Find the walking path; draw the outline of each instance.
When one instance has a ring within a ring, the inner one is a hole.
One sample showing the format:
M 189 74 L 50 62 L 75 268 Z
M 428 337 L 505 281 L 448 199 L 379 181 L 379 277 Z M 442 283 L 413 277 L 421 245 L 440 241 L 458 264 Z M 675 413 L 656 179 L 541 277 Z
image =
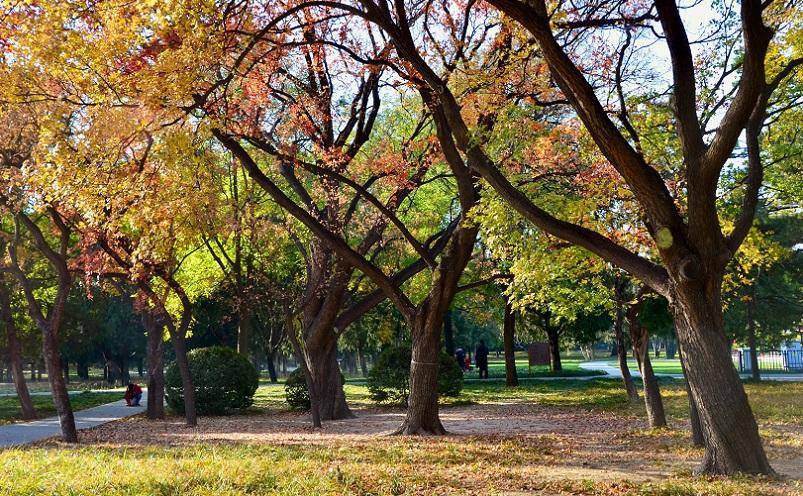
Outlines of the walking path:
M 622 375 L 620 369 L 603 361 L 579 362 L 579 368 L 586 370 L 601 370 L 606 372 L 608 377 L 621 379 Z M 761 375 L 761 380 L 787 381 L 790 382 L 803 382 L 803 374 L 771 374 L 765 373 Z M 683 374 L 657 373 L 654 374 L 659 377 L 669 377 L 677 379 L 684 379 Z M 631 375 L 635 378 L 641 378 L 640 374 L 637 369 L 631 371 Z M 750 374 L 741 374 L 742 379 L 750 379 Z
M 0 426 L 0 448 L 26 444 L 52 437 L 61 435 L 61 430 L 57 416 L 44 419 L 22 423 L 17 423 Z M 100 425 L 144 412 L 147 404 L 147 392 L 144 391 L 140 407 L 128 407 L 123 400 L 75 412 L 76 429 L 80 430 L 92 428 Z

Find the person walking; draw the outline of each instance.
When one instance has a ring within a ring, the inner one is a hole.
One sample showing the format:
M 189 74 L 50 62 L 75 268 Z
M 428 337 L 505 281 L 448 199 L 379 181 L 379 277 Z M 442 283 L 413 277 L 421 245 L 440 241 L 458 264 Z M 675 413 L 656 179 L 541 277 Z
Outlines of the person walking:
M 489 351 L 485 344 L 484 340 L 481 339 L 478 346 L 475 351 L 475 363 L 479 371 L 479 375 L 480 379 L 488 379 L 488 357 Z

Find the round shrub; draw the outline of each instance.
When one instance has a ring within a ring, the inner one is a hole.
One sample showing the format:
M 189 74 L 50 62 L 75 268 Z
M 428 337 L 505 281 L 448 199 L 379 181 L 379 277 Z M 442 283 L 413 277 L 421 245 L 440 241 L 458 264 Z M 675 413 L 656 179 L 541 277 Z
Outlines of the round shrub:
M 311 407 L 310 399 L 305 377 L 302 369 L 298 367 L 289 374 L 285 382 L 285 396 L 288 404 L 292 410 L 303 411 L 308 411 Z M 341 372 L 340 376 L 341 380 L 341 385 L 345 384 L 345 379 Z
M 306 411 L 310 409 L 310 399 L 305 377 L 300 366 L 290 373 L 286 379 L 285 384 L 285 392 L 286 400 L 292 410 Z
M 202 415 L 222 415 L 231 410 L 247 408 L 253 404 L 253 397 L 258 386 L 258 372 L 246 357 L 230 348 L 217 346 L 195 349 L 188 353 L 189 368 L 193 381 L 197 414 Z M 167 404 L 173 410 L 179 413 L 184 413 L 183 387 L 178 366 L 174 361 L 168 367 L 165 373 L 165 391 Z
M 367 384 L 372 400 L 378 403 L 388 403 L 406 405 L 409 395 L 409 375 L 411 359 L 411 351 L 409 347 L 401 346 L 391 346 L 382 352 L 368 375 Z M 444 350 L 440 350 L 439 357 L 438 390 L 439 395 L 454 397 L 459 395 L 463 386 L 463 374 L 455 359 Z

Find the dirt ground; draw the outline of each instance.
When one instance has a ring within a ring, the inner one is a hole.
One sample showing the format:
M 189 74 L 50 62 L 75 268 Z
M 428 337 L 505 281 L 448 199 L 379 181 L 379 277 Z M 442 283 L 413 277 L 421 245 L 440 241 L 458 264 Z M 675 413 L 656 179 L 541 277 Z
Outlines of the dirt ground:
M 644 428 L 642 419 L 577 409 L 549 407 L 530 404 L 492 404 L 449 407 L 441 409 L 441 418 L 451 435 L 431 441 L 443 443 L 471 443 L 481 448 L 511 439 L 536 456 L 522 459 L 533 476 L 558 480 L 573 479 L 613 481 L 625 479 L 641 482 L 654 480 L 673 475 L 689 474 L 703 454 L 701 450 L 690 447 L 687 425 L 674 425 L 670 430 L 652 431 Z M 325 423 L 323 430 L 312 429 L 307 415 L 284 412 L 223 417 L 201 417 L 197 429 L 188 429 L 178 417 L 153 422 L 137 417 L 81 432 L 81 443 L 111 446 L 184 446 L 198 444 L 255 443 L 276 445 L 367 446 L 388 441 L 387 435 L 401 423 L 405 412 L 397 409 L 366 409 L 355 411 L 356 418 Z M 762 432 L 774 467 L 788 480 L 803 480 L 803 433 L 789 426 L 765 427 Z

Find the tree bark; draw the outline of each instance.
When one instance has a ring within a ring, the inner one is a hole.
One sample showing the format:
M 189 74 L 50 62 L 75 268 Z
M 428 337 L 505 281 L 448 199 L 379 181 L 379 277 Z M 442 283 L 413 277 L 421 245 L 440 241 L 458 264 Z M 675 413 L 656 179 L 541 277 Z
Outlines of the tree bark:
M 237 346 L 237 351 L 242 354 L 248 357 L 250 353 L 250 348 L 252 332 L 252 313 L 248 305 L 241 301 L 238 310 L 238 323 Z
M 69 396 L 61 366 L 62 361 L 58 349 L 59 348 L 55 332 L 51 329 L 43 329 L 43 352 L 53 401 L 56 408 L 62 433 L 62 440 L 69 443 L 76 443 L 78 440 L 73 411 L 70 403 Z
M 550 351 L 552 371 L 555 372 L 562 371 L 562 367 L 560 353 L 560 332 L 558 328 L 547 325 L 545 329 L 548 338 Z
M 632 403 L 639 400 L 639 396 L 627 362 L 627 356 L 623 330 L 624 312 L 622 304 L 619 300 L 617 303 L 616 318 L 614 323 L 614 327 L 618 360 L 620 370 L 628 397 Z
M 504 352 L 506 376 L 506 385 L 511 387 L 518 386 L 518 381 L 515 357 L 515 324 L 516 318 L 511 305 L 506 297 L 504 308 L 503 333 Z
M 651 365 L 649 349 L 649 336 L 646 328 L 641 324 L 639 316 L 641 300 L 629 307 L 628 316 L 629 330 L 634 353 L 637 360 L 644 387 L 645 405 L 647 413 L 650 428 L 664 427 L 667 425 L 660 389 Z
M 710 474 L 760 473 L 764 474 L 773 473 L 763 448 L 757 425 L 739 376 L 732 363 L 729 346 L 724 332 L 719 295 L 719 281 L 715 287 L 709 284 L 709 291 L 691 282 L 676 286 L 673 297 L 673 313 L 679 341 L 682 345 L 688 382 L 693 400 L 699 414 L 705 446 L 705 457 L 696 472 Z
M 142 322 L 147 332 L 147 359 L 148 377 L 147 418 L 152 419 L 163 419 L 165 415 L 164 400 L 165 392 L 164 369 L 164 351 L 163 328 L 158 319 L 150 310 L 146 309 L 141 316 Z
M 692 443 L 696 446 L 700 447 L 704 446 L 704 440 L 702 428 L 697 407 L 693 399 L 687 376 L 684 354 L 679 339 L 677 348 L 685 384 L 689 406 L 689 410 L 690 424 L 692 432 Z
M 746 302 L 746 312 L 748 340 L 748 344 L 750 352 L 751 376 L 754 381 L 761 381 L 757 351 L 756 324 L 754 315 L 755 307 L 755 291 L 753 288 L 750 300 Z
M 306 350 L 308 354 L 311 377 L 315 384 L 314 389 L 319 411 L 320 420 L 325 421 L 349 418 L 355 417 L 347 405 L 341 378 L 341 372 L 337 358 L 337 338 L 327 334 L 328 339 L 323 343 L 317 343 L 313 346 L 307 346 Z M 312 398 L 312 390 L 310 392 Z
M 22 347 L 19 339 L 18 330 L 13 318 L 10 299 L 4 281 L 0 281 L 2 285 L 0 288 L 0 318 L 3 322 L 5 327 L 11 373 L 17 395 L 20 402 L 23 418 L 27 420 L 34 419 L 38 416 L 33 404 L 25 379 L 22 361 Z
M 363 377 L 367 377 L 369 372 L 367 364 L 367 361 L 364 349 L 361 345 L 358 349 L 358 355 L 361 372 Z
M 440 322 L 433 328 L 433 321 L 422 315 L 415 322 L 417 329 L 411 329 L 413 337 L 412 352 L 412 358 L 410 368 L 410 391 L 406 418 L 396 433 L 402 435 L 444 435 L 446 431 L 439 417 L 438 404 L 439 339 L 440 332 Z
M 187 426 L 193 427 L 197 426 L 197 418 L 194 394 L 194 386 L 189 367 L 186 345 L 186 339 L 183 332 L 171 332 L 171 339 L 175 353 L 177 366 L 178 366 L 182 382 L 183 396 L 185 412 L 185 422 Z

